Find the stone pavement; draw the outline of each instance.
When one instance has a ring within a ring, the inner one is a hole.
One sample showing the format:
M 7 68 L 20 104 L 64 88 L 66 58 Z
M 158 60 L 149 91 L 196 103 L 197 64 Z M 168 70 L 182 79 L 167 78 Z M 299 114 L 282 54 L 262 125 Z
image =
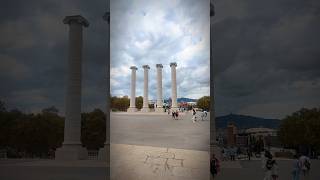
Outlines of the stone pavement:
M 145 146 L 164 147 L 168 147 L 180 149 L 185 149 L 205 151 L 207 150 L 210 142 L 210 112 L 208 116 L 205 121 L 200 121 L 193 123 L 191 119 L 192 115 L 190 112 L 182 113 L 179 114 L 179 120 L 173 120 L 171 116 L 165 113 L 143 113 L 139 112 L 133 113 L 115 112 L 117 113 L 111 113 L 110 124 L 111 143 L 118 144 L 128 144 Z
M 111 180 L 179 180 L 205 180 L 209 179 L 209 154 L 207 151 L 203 151 L 180 149 L 147 146 L 143 146 L 120 144 L 112 144 L 111 147 Z

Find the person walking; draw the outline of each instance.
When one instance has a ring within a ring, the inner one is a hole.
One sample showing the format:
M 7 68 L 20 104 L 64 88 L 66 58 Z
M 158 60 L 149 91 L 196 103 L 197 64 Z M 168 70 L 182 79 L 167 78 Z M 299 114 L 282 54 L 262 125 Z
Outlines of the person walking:
M 261 158 L 262 164 L 262 168 L 265 172 L 264 180 L 273 180 L 271 179 L 272 177 L 272 170 L 271 170 L 273 165 L 272 162 L 272 154 L 267 150 L 266 149 L 264 155 L 263 153 Z
M 264 180 L 272 180 L 272 170 L 274 167 L 272 166 L 274 166 L 273 162 L 272 157 L 267 157 L 266 162 L 264 169 L 265 169 L 265 173 Z
M 194 108 L 192 110 L 192 118 L 194 124 L 196 120 L 196 112 Z
M 311 163 L 310 158 L 304 155 L 302 155 L 301 157 L 300 155 L 299 162 L 301 169 L 303 177 L 303 179 L 308 180 L 309 178 L 309 172 L 311 168 Z
M 212 156 L 210 160 L 210 171 L 213 178 L 217 175 L 220 170 L 220 164 L 219 160 L 215 157 L 215 154 L 212 154 Z
M 172 118 L 175 119 L 175 113 L 172 109 Z
M 272 180 L 277 180 L 279 176 L 278 173 L 279 170 L 278 165 L 275 159 L 272 160 L 272 165 L 271 174 Z
M 293 162 L 292 178 L 292 180 L 299 180 L 300 178 L 300 174 L 301 168 L 300 163 L 298 158 L 300 157 L 298 155 L 294 155 L 294 159 L 295 158 Z
M 179 114 L 178 110 L 176 110 L 175 115 L 177 120 L 178 120 Z

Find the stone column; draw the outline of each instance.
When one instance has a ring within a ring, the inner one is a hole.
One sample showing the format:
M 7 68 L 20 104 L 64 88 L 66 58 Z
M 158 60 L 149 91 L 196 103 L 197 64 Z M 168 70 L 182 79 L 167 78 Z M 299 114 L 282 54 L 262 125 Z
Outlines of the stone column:
M 137 110 L 135 103 L 136 93 L 136 73 L 137 67 L 135 66 L 131 66 L 130 69 L 132 70 L 131 75 L 131 92 L 130 101 L 130 105 L 127 111 L 128 112 L 136 112 Z
M 106 70 L 106 85 L 107 83 L 106 94 L 107 98 L 106 99 L 106 140 L 104 144 L 104 147 L 100 149 L 98 155 L 98 159 L 102 161 L 106 161 L 108 165 L 109 163 L 110 165 L 110 16 L 109 1 L 107 1 L 107 12 L 104 14 L 103 19 L 103 20 L 107 21 L 106 43 L 106 51 L 107 57 Z M 107 174 L 110 174 L 110 168 L 107 168 Z
M 155 109 L 156 112 L 164 112 L 163 105 L 162 87 L 162 71 L 163 65 L 161 64 L 156 64 L 157 72 L 157 107 Z
M 210 157 L 213 153 L 219 159 L 223 158 L 222 157 L 220 148 L 217 145 L 216 137 L 215 118 L 215 108 L 214 103 L 215 105 L 214 90 L 214 81 L 213 62 L 213 17 L 215 13 L 214 11 L 214 7 L 213 0 L 210 0 Z
M 141 110 L 141 112 L 150 112 L 150 110 L 148 100 L 148 70 L 151 68 L 147 65 L 144 65 L 142 66 L 144 70 L 144 86 L 143 101 L 143 106 Z
M 177 90 L 176 75 L 176 71 L 177 63 L 173 62 L 171 64 L 170 62 L 171 72 L 171 82 L 172 98 L 171 96 L 172 101 L 171 108 L 172 110 L 176 110 L 178 109 L 177 100 Z
M 64 133 L 64 139 L 63 146 L 56 151 L 56 159 L 70 160 L 85 159 L 87 158 L 87 151 L 81 144 L 81 93 L 82 59 L 82 34 L 83 26 L 88 28 L 89 24 L 88 21 L 80 15 L 74 16 L 66 16 L 62 23 L 69 25 L 69 49 L 68 72 L 67 88 L 66 97 L 66 115 Z

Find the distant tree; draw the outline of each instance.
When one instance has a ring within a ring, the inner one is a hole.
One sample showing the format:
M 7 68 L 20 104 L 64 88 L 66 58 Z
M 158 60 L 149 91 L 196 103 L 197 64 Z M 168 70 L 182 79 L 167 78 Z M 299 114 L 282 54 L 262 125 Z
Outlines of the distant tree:
M 41 113 L 47 113 L 58 114 L 59 110 L 54 106 L 49 106 L 51 107 L 45 108 L 41 111 L 43 112 Z
M 202 96 L 204 97 L 199 98 L 196 105 L 197 107 L 207 111 L 209 111 L 210 107 L 210 97 L 208 96 Z
M 288 116 L 282 120 L 278 134 L 281 141 L 284 146 L 291 147 L 297 149 L 297 150 L 302 147 L 306 147 L 310 150 L 312 149 L 316 149 L 320 152 L 320 109 L 316 108 L 310 109 L 302 108 L 302 109 Z
M 106 138 L 106 119 L 105 114 L 102 110 L 98 109 L 95 109 L 95 110 L 89 113 L 82 113 L 82 129 L 81 134 L 82 132 L 81 140 L 84 146 L 88 148 L 89 149 L 94 149 L 96 150 L 103 146 Z
M 137 97 L 136 98 L 136 107 L 137 109 L 141 109 L 143 106 L 143 97 L 141 96 Z
M 130 104 L 130 101 L 128 97 L 129 96 L 119 97 L 113 96 L 115 97 L 111 97 L 111 109 L 114 111 L 127 111 L 128 108 Z

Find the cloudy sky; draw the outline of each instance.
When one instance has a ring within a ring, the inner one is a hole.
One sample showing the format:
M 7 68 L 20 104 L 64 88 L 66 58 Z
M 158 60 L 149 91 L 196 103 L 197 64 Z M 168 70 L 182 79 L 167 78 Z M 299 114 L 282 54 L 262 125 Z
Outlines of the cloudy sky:
M 171 83 L 170 62 L 177 62 L 177 85 L 178 97 L 198 98 L 209 94 L 209 71 L 210 45 L 209 38 L 210 34 L 209 13 L 208 0 L 193 1 L 165 0 L 160 1 L 140 0 L 131 1 L 123 0 L 118 0 L 111 3 L 111 94 L 117 96 L 130 95 L 130 89 L 131 73 L 130 66 L 134 65 L 138 67 L 137 75 L 136 96 L 143 96 L 143 70 L 142 66 L 146 64 L 150 66 L 149 75 L 149 99 L 156 99 L 156 64 L 163 64 L 163 93 L 165 99 L 171 97 Z
M 319 107 L 320 98 L 320 2 L 316 0 L 270 0 L 266 1 L 246 0 L 215 0 L 214 33 L 214 60 L 216 111 L 218 115 L 233 113 L 246 114 L 267 117 L 281 118 L 303 107 Z M 32 0 L 28 1 L 18 0 L 12 1 L 4 0 L 0 8 L 0 99 L 6 102 L 9 108 L 18 108 L 26 112 L 33 112 L 52 105 L 57 106 L 63 113 L 66 76 L 68 26 L 61 23 L 65 15 L 81 14 L 90 21 L 90 26 L 84 30 L 83 69 L 83 94 L 82 105 L 85 112 L 97 107 L 104 109 L 106 93 L 105 89 L 106 39 L 106 22 L 101 18 L 106 8 L 106 1 L 65 0 Z M 146 1 L 113 0 L 111 4 L 111 55 L 112 95 L 129 95 L 130 65 L 138 65 L 137 80 L 137 95 L 142 95 L 143 64 L 150 64 L 150 98 L 155 98 L 155 64 L 160 63 L 164 64 L 164 97 L 170 96 L 170 73 L 169 62 L 177 61 L 178 97 L 197 97 L 208 94 L 209 26 L 209 2 L 205 0 L 197 1 L 188 0 Z

